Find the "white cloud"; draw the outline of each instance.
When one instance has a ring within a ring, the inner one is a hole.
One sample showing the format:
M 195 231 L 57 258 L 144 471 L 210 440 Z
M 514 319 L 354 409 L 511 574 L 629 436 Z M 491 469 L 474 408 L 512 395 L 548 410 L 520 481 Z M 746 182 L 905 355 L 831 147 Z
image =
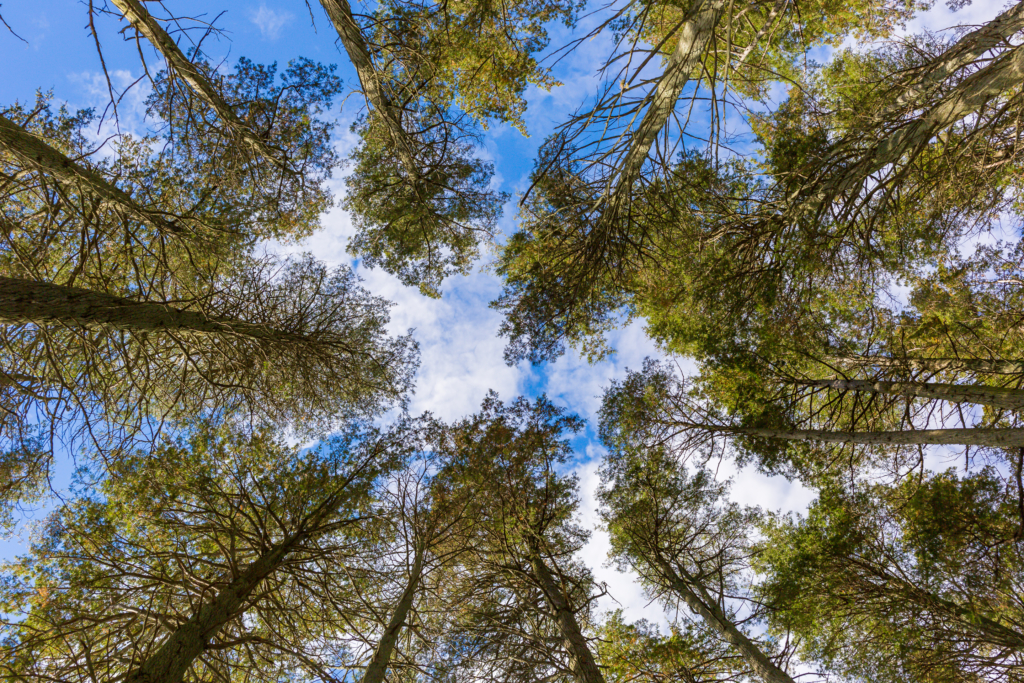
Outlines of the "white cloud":
M 122 134 L 131 135 L 137 138 L 145 136 L 148 131 L 145 101 L 153 91 L 149 79 L 142 79 L 125 69 L 114 69 L 105 74 L 97 71 L 70 72 L 66 78 L 81 92 L 80 100 L 68 103 L 69 108 L 74 110 L 80 107 L 93 107 L 98 115 L 103 115 L 102 126 L 92 125 L 82 131 L 88 138 L 103 146 L 97 152 L 100 157 L 112 157 L 115 153 L 109 142 Z M 116 108 L 108 108 L 111 98 L 111 88 L 117 104 Z
M 294 19 L 294 15 L 286 11 L 278 11 L 267 7 L 265 4 L 261 3 L 258 9 L 250 11 L 250 21 L 257 26 L 262 36 L 272 41 L 278 38 L 282 29 Z

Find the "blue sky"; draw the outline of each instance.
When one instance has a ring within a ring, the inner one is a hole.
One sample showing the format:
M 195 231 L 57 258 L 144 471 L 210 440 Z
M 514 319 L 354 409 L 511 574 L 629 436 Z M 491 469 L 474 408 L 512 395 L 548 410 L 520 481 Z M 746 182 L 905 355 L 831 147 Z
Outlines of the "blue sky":
M 445 419 L 455 419 L 476 410 L 487 391 L 494 388 L 504 399 L 541 392 L 590 421 L 591 429 L 577 441 L 582 498 L 581 521 L 592 528 L 596 522 L 594 495 L 597 463 L 602 451 L 594 436 L 593 424 L 601 393 L 611 379 L 623 377 L 626 367 L 639 368 L 645 356 L 659 354 L 637 322 L 611 335 L 617 354 L 608 361 L 591 365 L 572 352 L 545 367 L 505 366 L 502 355 L 504 340 L 497 335 L 501 317 L 487 306 L 500 292 L 500 282 L 483 266 L 467 277 L 449 278 L 441 300 L 428 299 L 385 273 L 355 266 L 370 290 L 395 302 L 391 325 L 397 333 L 413 327 L 423 355 L 411 408 L 414 413 L 428 410 Z M 3 3 L 0 12 L 27 45 L 0 28 L 0 63 L 5 77 L 0 82 L 0 106 L 33 98 L 37 89 L 52 90 L 56 99 L 76 108 L 105 105 L 107 95 L 96 46 L 89 32 L 87 3 L 58 0 L 22 0 Z M 315 28 L 305 4 L 297 0 L 256 2 L 225 0 L 216 3 L 175 0 L 168 3 L 177 14 L 214 19 L 212 12 L 225 11 L 215 22 L 225 35 L 208 39 L 203 48 L 212 59 L 223 58 L 230 64 L 243 56 L 258 62 L 283 64 L 299 56 L 337 65 L 348 86 L 356 86 L 355 74 L 335 43 L 336 35 L 314 0 Z M 525 137 L 506 125 L 492 126 L 483 139 L 482 154 L 496 165 L 495 183 L 514 196 L 525 189 L 535 150 L 549 132 L 598 88 L 596 70 L 611 47 L 606 38 L 583 42 L 577 50 L 557 64 L 554 75 L 565 84 L 547 92 L 532 87 L 527 93 L 529 107 L 525 119 L 531 137 Z M 749 470 L 740 472 L 721 470 L 734 478 L 733 496 L 741 502 L 774 509 L 801 510 L 812 500 L 812 492 L 779 478 L 769 479 Z M 627 617 L 660 620 L 660 610 L 646 602 L 631 577 L 604 566 L 607 538 L 597 530 L 582 557 L 608 585 L 612 597 L 625 608 Z M 106 64 L 116 87 L 123 87 L 138 78 L 142 70 L 134 42 L 123 41 L 116 18 L 100 15 L 95 22 Z M 344 244 L 353 231 L 351 219 L 338 208 L 323 216 L 323 229 L 297 248 L 332 263 L 351 263 Z M 347 127 L 363 107 L 361 99 L 355 95 L 334 110 L 339 122 L 335 145 L 345 154 L 355 142 Z M 139 107 L 146 90 L 144 81 L 120 104 L 123 127 L 129 130 L 142 124 Z M 982 20 L 997 13 L 1003 2 L 977 2 L 954 19 L 960 21 Z M 930 14 L 927 23 L 938 28 L 954 22 L 942 6 Z M 0 558 L 21 549 L 20 539 L 0 540 Z M 513 230 L 515 215 L 514 197 L 501 222 L 506 233 Z M 343 172 L 336 173 L 331 185 L 338 197 L 343 193 Z M 566 29 L 552 27 L 553 44 L 564 42 Z M 159 69 L 159 61 L 149 52 L 153 69 Z

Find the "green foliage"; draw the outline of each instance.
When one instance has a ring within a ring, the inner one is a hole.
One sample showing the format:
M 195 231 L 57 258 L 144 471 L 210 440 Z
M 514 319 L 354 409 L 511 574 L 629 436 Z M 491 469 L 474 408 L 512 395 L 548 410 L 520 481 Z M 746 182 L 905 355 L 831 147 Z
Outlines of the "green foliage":
M 15 512 L 40 501 L 48 491 L 50 471 L 52 463 L 42 434 L 29 432 L 16 439 L 11 439 L 11 445 L 4 451 L 0 453 L 0 533 L 9 533 L 15 529 L 19 521 Z
M 360 231 L 348 244 L 350 253 L 362 257 L 369 267 L 380 267 L 397 276 L 405 285 L 417 285 L 426 296 L 440 297 L 440 284 L 446 276 L 457 273 L 468 274 L 478 252 L 479 244 L 492 236 L 507 194 L 489 189 L 494 166 L 472 157 L 472 138 L 461 135 L 454 123 L 433 121 L 429 111 L 414 124 L 425 127 L 417 142 L 423 146 L 416 158 L 417 168 L 406 169 L 393 139 L 385 125 L 371 117 L 354 125 L 363 142 L 350 156 L 356 166 L 346 180 L 348 190 L 342 206 L 354 214 L 354 220 Z
M 242 606 L 212 637 L 200 658 L 191 664 L 190 677 L 241 675 L 314 675 L 347 658 L 337 636 L 343 617 L 323 604 L 328 595 L 338 601 L 353 586 L 331 567 L 361 550 L 382 478 L 407 457 L 400 433 L 380 434 L 356 423 L 316 449 L 292 448 L 270 432 L 244 434 L 217 422 L 197 422 L 150 452 L 123 454 L 99 480 L 83 478 L 79 497 L 50 515 L 31 553 L 5 566 L 1 602 L 4 614 L 0 672 L 15 680 L 47 675 L 66 680 L 119 677 L 143 663 L 162 643 L 274 546 L 290 543 L 296 546 L 253 593 L 243 596 Z
M 525 135 L 526 131 L 523 115 L 526 109 L 524 92 L 531 84 L 546 90 L 561 84 L 550 76 L 550 68 L 541 66 L 535 55 L 549 45 L 547 26 L 556 21 L 572 27 L 584 3 L 567 0 L 518 0 L 500 3 L 489 0 L 473 0 L 448 4 L 415 1 L 389 0 L 378 7 L 377 16 L 382 21 L 377 30 L 391 57 L 403 62 L 406 71 L 426 73 L 426 82 L 419 94 L 439 107 L 455 106 L 484 126 L 490 121 L 508 123 Z
M 265 67 L 242 57 L 232 73 L 224 75 L 203 61 L 195 64 L 228 103 L 236 115 L 286 164 L 286 169 L 272 164 L 239 142 L 219 120 L 215 112 L 198 99 L 180 78 L 161 71 L 154 80 L 154 90 L 146 101 L 148 117 L 152 117 L 163 144 L 153 165 L 171 177 L 158 186 L 143 182 L 138 195 L 158 204 L 173 200 L 187 215 L 202 214 L 205 222 L 223 232 L 239 234 L 242 238 L 300 240 L 320 228 L 320 216 L 331 206 L 332 198 L 324 184 L 340 161 L 330 141 L 333 124 L 323 118 L 342 89 L 342 81 L 334 74 L 335 68 L 301 58 L 290 62 L 278 78 L 276 63 Z
M 851 491 L 834 488 L 825 489 L 804 520 L 777 516 L 764 526 L 755 566 L 766 578 L 759 591 L 768 608 L 773 631 L 798 635 L 804 655 L 823 663 L 840 674 L 871 681 L 924 680 L 968 681 L 993 676 L 1017 681 L 1024 638 L 1021 633 L 1021 613 L 1012 595 L 1019 589 L 1022 573 L 1015 491 L 1007 489 L 993 470 L 988 469 L 960 478 L 952 471 L 910 479 L 897 486 L 863 486 Z
M 623 619 L 622 610 L 615 610 L 608 615 L 601 627 L 598 654 L 603 665 L 606 678 L 610 683 L 630 683 L 634 681 L 659 681 L 687 683 L 738 680 L 739 675 L 735 668 L 737 659 L 719 639 L 705 629 L 701 629 L 691 622 L 673 623 L 669 635 L 663 635 L 657 626 L 645 620 L 627 624 Z
M 508 361 L 548 361 L 574 346 L 594 362 L 611 354 L 607 333 L 639 317 L 664 350 L 696 361 L 694 378 L 652 360 L 608 387 L 601 410 L 600 514 L 617 568 L 635 571 L 646 594 L 676 613 L 668 631 L 593 609 L 603 591 L 580 556 L 588 543 L 572 441 L 584 422 L 543 397 L 503 403 L 490 393 L 478 413 L 449 425 L 428 416 L 380 430 L 361 422 L 404 402 L 417 359 L 411 337 L 388 338 L 388 303 L 364 290 L 351 268 L 328 269 L 311 257 L 255 257 L 259 240 L 299 241 L 315 231 L 333 199 L 325 184 L 337 164 L 328 112 L 343 85 L 333 68 L 298 59 L 282 71 L 243 59 L 229 73 L 191 55 L 196 67 L 272 154 L 254 150 L 173 72 L 155 75 L 142 137 L 118 136 L 99 154 L 89 130 L 95 114 L 55 108 L 46 94 L 3 115 L 86 171 L 73 173 L 7 146 L 0 156 L 0 269 L 9 302 L 0 343 L 0 528 L 14 528 L 17 507 L 45 500 L 54 441 L 93 445 L 63 505 L 51 510 L 30 551 L 0 572 L 0 679 L 138 682 L 158 651 L 187 652 L 185 680 L 262 681 L 338 680 L 537 683 L 788 681 L 798 668 L 820 668 L 823 680 L 939 683 L 1024 682 L 1023 450 L 964 452 L 965 472 L 927 473 L 924 447 L 813 445 L 823 432 L 875 435 L 937 427 L 1018 427 L 1021 415 L 990 396 L 1016 396 L 1022 381 L 1022 246 L 977 239 L 999 219 L 1016 220 L 1021 209 L 1019 7 L 977 32 L 894 37 L 928 2 L 889 0 L 644 1 L 596 9 L 585 38 L 614 33 L 614 47 L 599 66 L 604 87 L 542 145 L 520 208 L 519 229 L 497 248 Z M 436 298 L 447 276 L 468 273 L 485 245 L 494 246 L 505 194 L 494 188 L 494 167 L 480 158 L 481 131 L 497 122 L 525 134 L 527 92 L 555 87 L 551 61 L 578 41 L 546 55 L 555 22 L 574 30 L 585 5 L 577 0 L 386 0 L 357 15 L 342 2 L 331 12 L 367 97 L 343 204 L 358 228 L 349 253 Z M 766 513 L 733 500 L 711 462 L 752 465 L 819 490 L 806 516 Z M 23 294 L 41 284 L 68 300 L 113 302 L 129 313 L 112 323 L 87 310 L 61 318 L 41 293 L 22 314 Z M 190 322 L 142 325 L 128 314 L 140 305 Z M 340 427 L 342 432 L 312 448 L 290 447 L 275 427 L 305 439 Z M 809 58 L 835 48 L 823 66 Z M 837 50 L 852 38 L 868 48 Z

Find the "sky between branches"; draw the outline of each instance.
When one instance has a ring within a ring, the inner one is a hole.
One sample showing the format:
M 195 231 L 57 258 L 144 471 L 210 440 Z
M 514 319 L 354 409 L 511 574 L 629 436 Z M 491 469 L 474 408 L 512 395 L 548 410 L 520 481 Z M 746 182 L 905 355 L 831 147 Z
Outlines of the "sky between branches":
M 639 369 L 645 357 L 660 355 L 638 321 L 613 333 L 611 341 L 617 352 L 610 360 L 591 365 L 571 351 L 552 365 L 506 367 L 502 355 L 505 340 L 497 336 L 501 316 L 487 306 L 500 293 L 500 281 L 486 269 L 486 256 L 470 276 L 449 278 L 442 299 L 430 299 L 382 271 L 363 268 L 345 252 L 346 241 L 354 232 L 350 217 L 337 207 L 323 217 L 323 229 L 298 246 L 265 245 L 269 250 L 308 251 L 327 263 L 352 263 L 370 291 L 393 301 L 392 332 L 414 329 L 423 357 L 410 407 L 414 415 L 428 410 L 448 421 L 476 411 L 489 388 L 497 391 L 503 399 L 545 393 L 557 404 L 579 413 L 591 426 L 575 443 L 578 459 L 573 465 L 582 485 L 582 523 L 594 529 L 598 463 L 603 452 L 594 430 L 601 393 L 611 380 L 623 377 L 627 368 Z M 57 102 L 66 102 L 71 109 L 94 107 L 101 111 L 109 98 L 95 43 L 89 32 L 87 3 L 64 0 L 22 0 L 0 4 L 0 13 L 24 42 L 0 27 L 0 104 L 33 99 L 37 89 L 52 90 Z M 304 4 L 296 0 L 222 0 L 216 3 L 174 0 L 168 4 L 175 13 L 213 19 L 225 35 L 208 37 L 202 48 L 213 61 L 231 65 L 243 56 L 260 63 L 278 62 L 280 67 L 299 56 L 337 66 L 347 85 L 357 86 L 356 74 L 335 42 L 336 35 L 324 16 L 314 12 L 315 27 Z M 535 151 L 547 135 L 599 87 L 598 68 L 610 48 L 609 37 L 585 41 L 556 64 L 553 75 L 564 84 L 547 92 L 530 85 L 525 122 L 531 137 L 525 137 L 507 124 L 493 126 L 484 136 L 481 156 L 495 164 L 494 184 L 512 195 L 500 224 L 510 234 L 515 224 L 517 194 L 526 190 Z M 780 477 L 768 478 L 749 469 L 739 472 L 722 468 L 719 475 L 734 478 L 732 496 L 741 503 L 791 511 L 805 510 L 814 493 Z M 582 554 L 598 580 L 607 582 L 612 600 L 605 599 L 604 607 L 624 606 L 626 619 L 659 619 L 660 608 L 646 601 L 631 577 L 605 566 L 607 537 L 597 529 Z M 113 86 L 122 90 L 142 75 L 135 44 L 122 42 L 113 17 L 98 19 L 96 28 Z M 983 21 L 996 15 L 1005 5 L 1001 0 L 978 0 L 954 15 L 942 4 L 907 27 L 908 32 Z M 116 133 L 143 130 L 142 103 L 148 90 L 143 79 L 119 102 L 117 124 L 111 111 L 96 135 L 97 144 Z M 364 104 L 355 96 L 336 104 L 335 145 L 344 157 L 357 142 L 348 128 Z M 18 537 L 0 540 L 0 557 L 10 558 L 26 546 L 28 527 Z M 553 48 L 573 38 L 563 26 L 551 27 Z M 57 485 L 66 485 L 74 465 L 69 460 L 60 465 Z M 342 197 L 344 168 L 330 181 L 336 197 Z M 575 32 L 584 34 L 593 21 L 584 18 Z M 818 62 L 827 60 L 825 52 L 809 55 Z

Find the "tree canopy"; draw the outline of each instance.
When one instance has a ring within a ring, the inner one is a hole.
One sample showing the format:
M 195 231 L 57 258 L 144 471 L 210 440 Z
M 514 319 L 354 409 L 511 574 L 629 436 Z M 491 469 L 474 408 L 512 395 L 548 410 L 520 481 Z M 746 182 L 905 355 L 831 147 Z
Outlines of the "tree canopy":
M 626 0 L 604 4 L 569 0 L 305 2 L 309 19 L 344 67 L 297 58 L 283 65 L 221 59 L 206 39 L 221 32 L 219 15 L 190 16 L 173 0 L 111 0 L 82 6 L 107 92 L 103 110 L 75 110 L 49 90 L 0 109 L 0 529 L 30 538 L 24 554 L 0 562 L 0 681 L 69 683 L 298 682 L 423 683 L 1024 683 L 1024 156 L 1024 2 L 1009 3 L 980 23 L 936 27 L 930 0 Z M 359 278 L 359 268 L 380 268 L 428 298 L 481 265 L 503 288 L 496 301 L 507 362 L 546 366 L 571 350 L 597 364 L 614 354 L 613 333 L 639 319 L 662 355 L 607 378 L 593 426 L 555 394 L 500 398 L 491 390 L 471 416 L 412 412 L 419 352 L 415 334 L 394 329 L 387 300 Z M 537 92 L 559 92 L 560 60 L 586 52 L 594 81 L 565 118 L 535 132 L 529 109 Z M 483 142 L 494 132 L 542 136 L 511 221 L 501 220 L 512 198 Z M 740 477 L 750 472 L 784 478 L 814 500 L 793 513 L 756 505 Z M 304 251 L 336 205 L 352 220 L 343 264 Z M 602 583 L 591 551 L 606 544 L 608 565 L 634 580 L 647 603 L 609 607 L 619 587 Z M 120 35 L 140 78 L 115 89 L 109 38 Z M 138 87 L 138 122 L 124 116 L 130 89 Z M 956 17 L 970 1 L 953 0 L 942 15 Z

